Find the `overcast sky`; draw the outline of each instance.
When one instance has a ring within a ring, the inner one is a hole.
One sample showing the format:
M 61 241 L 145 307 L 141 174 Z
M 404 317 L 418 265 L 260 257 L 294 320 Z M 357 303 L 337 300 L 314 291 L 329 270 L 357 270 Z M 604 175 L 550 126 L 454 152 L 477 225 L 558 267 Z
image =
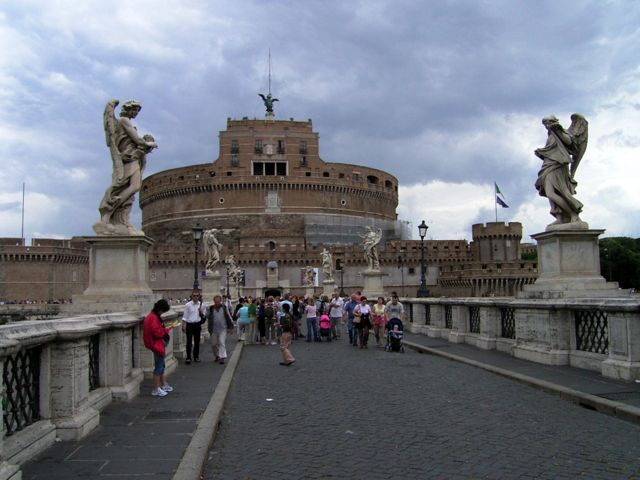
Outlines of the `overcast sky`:
M 211 162 L 218 157 L 218 132 L 225 128 L 227 117 L 264 117 L 264 107 L 257 94 L 268 90 L 268 51 L 272 52 L 272 93 L 281 100 L 275 106 L 276 118 L 312 119 L 320 138 L 320 155 L 326 161 L 360 164 L 387 170 L 400 180 L 399 218 L 412 222 L 415 237 L 422 218 L 430 225 L 428 239 L 471 239 L 471 223 L 495 221 L 493 187 L 495 180 L 511 208 L 498 210 L 499 221 L 522 221 L 525 241 L 552 221 L 547 200 L 537 195 L 534 184 L 541 162 L 532 152 L 547 141 L 541 118 L 554 113 L 567 129 L 572 112 L 581 112 L 589 122 L 589 146 L 577 172 L 577 198 L 585 204 L 582 218 L 593 228 L 606 228 L 606 236 L 640 236 L 639 189 L 640 107 L 640 1 L 431 1 L 413 0 L 152 1 L 0 0 L 0 237 L 20 237 L 22 185 L 26 181 L 25 237 L 92 235 L 91 225 L 98 220 L 97 207 L 111 177 L 111 161 L 103 132 L 102 111 L 110 98 L 139 100 L 144 106 L 136 122 L 139 131 L 153 133 L 160 147 L 149 155 L 145 176 L 168 168 Z M 136 203 L 132 222 L 138 226 L 142 219 Z

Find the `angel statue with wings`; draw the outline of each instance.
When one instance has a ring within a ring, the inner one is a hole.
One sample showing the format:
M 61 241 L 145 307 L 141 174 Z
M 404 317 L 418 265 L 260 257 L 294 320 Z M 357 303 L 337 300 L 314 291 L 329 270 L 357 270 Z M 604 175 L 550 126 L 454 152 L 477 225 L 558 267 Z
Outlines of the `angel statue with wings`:
M 140 136 L 132 122 L 141 110 L 141 104 L 135 101 L 128 101 L 122 104 L 119 121 L 115 116 L 114 111 L 120 101 L 113 99 L 108 102 L 104 111 L 104 127 L 107 145 L 110 150 L 113 164 L 112 181 L 105 193 L 99 207 L 100 221 L 93 226 L 94 231 L 99 235 L 145 235 L 142 231 L 135 228 L 129 220 L 135 194 L 140 190 L 143 172 L 146 162 L 146 154 L 158 146 L 151 135 Z
M 547 226 L 547 230 L 562 229 L 585 229 L 589 226 L 578 217 L 584 205 L 574 197 L 576 190 L 577 183 L 574 179 L 574 175 L 587 147 L 588 135 L 588 121 L 581 115 L 575 112 L 571 117 L 572 123 L 568 130 L 564 129 L 555 116 L 544 117 L 542 123 L 547 130 L 548 136 L 545 147 L 535 149 L 535 155 L 539 157 L 543 162 L 535 185 L 540 195 L 548 198 L 551 208 L 550 214 L 557 219 Z
M 258 94 L 262 99 L 266 108 L 267 115 L 268 114 L 274 115 L 273 114 L 273 103 L 280 100 L 272 97 L 271 93 L 268 93 L 265 97 L 265 95 L 261 93 L 259 94 Z
M 325 281 L 333 281 L 333 266 L 332 255 L 329 250 L 328 251 L 325 247 L 321 253 L 322 259 L 322 267 Z
M 204 251 L 206 258 L 207 258 L 205 268 L 207 272 L 214 273 L 213 269 L 215 265 L 219 263 L 221 259 L 222 244 L 216 239 L 216 234 L 219 230 L 215 228 L 204 230 L 202 240 L 203 238 Z
M 367 231 L 363 236 L 362 234 L 364 252 L 368 265 L 368 270 L 380 271 L 379 256 L 377 247 L 382 238 L 382 229 L 375 231 L 369 227 L 367 227 Z

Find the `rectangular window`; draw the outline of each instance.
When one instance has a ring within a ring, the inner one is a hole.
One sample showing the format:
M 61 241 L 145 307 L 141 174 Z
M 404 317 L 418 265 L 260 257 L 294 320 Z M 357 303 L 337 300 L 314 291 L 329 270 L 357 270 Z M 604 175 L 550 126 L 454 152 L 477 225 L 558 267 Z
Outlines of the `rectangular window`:
M 299 146 L 299 153 L 302 155 L 306 155 L 307 153 L 307 142 L 305 141 L 300 141 Z
M 252 163 L 253 167 L 253 175 L 276 176 L 287 176 L 287 162 L 269 162 L 255 161 Z
M 239 142 L 237 139 L 233 139 L 231 143 L 231 154 L 238 154 L 239 152 Z
M 278 140 L 277 151 L 278 154 L 284 154 L 285 152 L 285 141 L 283 140 Z
M 255 153 L 260 154 L 264 153 L 263 152 L 263 147 L 262 140 L 260 139 L 256 139 L 255 142 Z
M 233 154 L 231 160 L 231 165 L 233 166 L 237 166 L 239 165 L 239 161 L 238 156 L 237 154 Z
M 273 162 L 265 162 L 264 167 L 265 165 L 265 175 L 269 176 L 270 175 L 275 175 L 275 163 Z

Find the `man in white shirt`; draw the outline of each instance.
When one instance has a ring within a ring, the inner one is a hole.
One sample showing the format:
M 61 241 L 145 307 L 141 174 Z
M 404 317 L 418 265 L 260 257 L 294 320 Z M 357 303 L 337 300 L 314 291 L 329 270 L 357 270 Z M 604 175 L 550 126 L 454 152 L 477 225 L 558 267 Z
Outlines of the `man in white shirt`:
M 333 294 L 332 298 L 329 304 L 329 315 L 331 322 L 332 338 L 336 339 L 340 338 L 341 334 L 340 330 L 343 313 L 343 309 L 344 303 L 343 299 L 339 295 L 339 291 L 335 290 Z
M 201 331 L 201 325 L 206 314 L 206 309 L 203 305 L 200 293 L 196 291 L 191 294 L 191 300 L 185 306 L 182 321 L 182 329 L 186 334 L 187 341 L 186 344 L 186 356 L 185 363 L 190 364 L 192 360 L 192 346 L 193 348 L 193 360 L 200 363 L 199 355 L 199 351 Z

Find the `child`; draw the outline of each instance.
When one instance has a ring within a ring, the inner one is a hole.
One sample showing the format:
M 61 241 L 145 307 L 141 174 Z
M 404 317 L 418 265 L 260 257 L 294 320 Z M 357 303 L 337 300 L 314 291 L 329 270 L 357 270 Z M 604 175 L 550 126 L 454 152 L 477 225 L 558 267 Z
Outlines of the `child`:
M 332 334 L 331 321 L 327 313 L 323 313 L 320 317 L 319 325 L 320 329 L 320 337 L 327 337 L 327 341 L 331 342 L 332 338 Z
M 295 359 L 289 350 L 292 342 L 292 317 L 290 311 L 290 305 L 286 303 L 282 305 L 283 311 L 283 315 L 281 316 L 277 325 L 281 328 L 282 332 L 280 339 L 280 348 L 283 356 L 283 360 L 279 365 L 289 366 L 295 362 Z

